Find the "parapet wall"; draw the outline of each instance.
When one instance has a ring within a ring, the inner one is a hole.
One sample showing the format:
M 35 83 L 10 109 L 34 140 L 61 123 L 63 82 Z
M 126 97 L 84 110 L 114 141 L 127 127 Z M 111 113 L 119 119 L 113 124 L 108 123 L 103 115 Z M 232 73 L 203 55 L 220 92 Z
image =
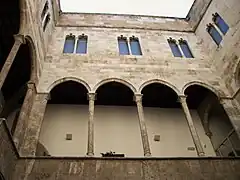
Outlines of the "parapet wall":
M 16 175 L 14 180 L 21 180 L 25 179 L 30 180 L 35 180 L 39 179 L 44 180 L 60 180 L 66 179 L 73 180 L 77 179 L 86 180 L 107 180 L 111 179 L 118 180 L 155 180 L 170 179 L 183 180 L 190 179 L 201 180 L 199 179 L 210 180 L 216 179 L 221 180 L 236 180 L 240 178 L 240 161 L 236 159 L 202 159 L 155 159 L 127 159 L 123 160 L 119 159 L 91 159 L 91 158 L 84 160 L 77 158 L 57 158 L 41 159 L 20 160 L 16 168 Z M 28 164 L 31 169 L 31 173 L 25 173 L 25 165 Z

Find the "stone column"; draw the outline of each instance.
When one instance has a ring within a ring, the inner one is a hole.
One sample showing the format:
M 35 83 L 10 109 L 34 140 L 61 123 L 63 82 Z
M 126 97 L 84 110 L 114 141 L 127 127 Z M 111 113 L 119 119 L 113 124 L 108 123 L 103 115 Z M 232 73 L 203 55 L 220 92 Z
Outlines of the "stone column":
M 49 94 L 47 93 L 40 93 L 35 95 L 32 107 L 27 125 L 27 129 L 25 131 L 24 139 L 22 144 L 20 146 L 20 154 L 23 156 L 33 156 L 35 155 L 38 142 L 41 128 L 44 117 L 47 104 L 49 98 Z
M 189 127 L 190 132 L 194 142 L 197 152 L 198 156 L 205 156 L 205 155 L 200 139 L 198 135 L 192 119 L 189 109 L 187 105 L 186 98 L 186 96 L 180 96 L 179 99 L 181 104 L 184 111 L 185 116 Z
M 220 102 L 222 105 L 225 111 L 228 116 L 231 123 L 237 134 L 239 139 L 240 139 L 240 106 L 236 99 L 221 99 Z
M 89 112 L 88 129 L 88 138 L 87 155 L 89 156 L 93 156 L 94 154 L 94 107 L 95 95 L 97 94 L 93 93 L 88 93 L 89 105 Z
M 25 44 L 25 40 L 23 35 L 17 34 L 18 35 L 14 35 L 14 37 L 15 41 L 13 46 L 5 62 L 3 67 L 2 68 L 0 75 L 0 89 L 1 89 L 7 76 L 12 65 L 16 55 L 19 49 L 22 44 Z
M 33 82 L 29 82 L 27 85 L 27 91 L 25 96 L 24 101 L 21 107 L 21 110 L 19 115 L 17 124 L 16 129 L 13 135 L 14 137 L 14 141 L 17 148 L 19 148 L 19 140 L 22 139 L 23 139 L 24 133 L 24 131 L 27 127 L 27 123 L 31 109 L 32 109 L 33 100 L 35 91 L 35 84 Z
M 142 140 L 143 148 L 144 152 L 144 156 L 151 156 L 150 146 L 149 143 L 147 130 L 145 121 L 144 116 L 143 108 L 142 103 L 142 94 L 135 94 L 135 99 L 137 106 L 139 121 L 140 129 Z

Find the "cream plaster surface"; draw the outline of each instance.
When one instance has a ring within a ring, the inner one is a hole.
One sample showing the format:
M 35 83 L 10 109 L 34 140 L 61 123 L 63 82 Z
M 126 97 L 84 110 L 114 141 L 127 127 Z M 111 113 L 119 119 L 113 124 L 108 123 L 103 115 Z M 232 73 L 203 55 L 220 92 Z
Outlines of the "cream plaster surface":
M 137 111 L 137 107 L 105 106 L 95 105 L 94 124 L 94 146 L 95 156 L 101 156 L 101 153 L 112 151 L 118 153 L 123 153 L 127 157 L 143 157 L 143 150 L 141 138 Z M 40 141 L 46 148 L 52 156 L 86 156 L 87 137 L 88 105 L 53 105 L 49 104 L 47 108 L 43 124 L 41 130 Z M 188 148 L 195 147 L 182 109 L 166 109 L 145 107 L 144 109 L 150 146 L 153 157 L 197 157 L 196 150 L 188 150 Z M 201 140 L 205 152 L 207 156 L 215 156 L 210 140 L 208 138 L 205 134 L 196 111 L 192 111 L 192 116 Z M 73 140 L 66 140 L 65 138 L 67 133 L 72 134 Z M 160 141 L 154 141 L 154 135 L 160 135 Z

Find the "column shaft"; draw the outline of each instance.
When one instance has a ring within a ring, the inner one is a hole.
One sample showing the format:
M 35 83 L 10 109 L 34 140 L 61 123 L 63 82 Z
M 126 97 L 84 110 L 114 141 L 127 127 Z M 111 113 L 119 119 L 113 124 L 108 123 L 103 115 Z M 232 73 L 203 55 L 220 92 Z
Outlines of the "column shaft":
M 7 76 L 12 65 L 16 55 L 21 45 L 22 44 L 26 41 L 24 41 L 24 36 L 22 35 L 15 35 L 14 37 L 15 41 L 13 46 L 5 62 L 3 67 L 2 68 L 0 75 L 0 89 L 1 89 Z
M 197 131 L 195 127 L 189 110 L 186 102 L 186 96 L 181 96 L 180 99 L 181 104 L 184 111 L 185 115 L 189 128 L 190 132 L 194 142 L 197 152 L 198 156 L 204 156 L 205 154 L 199 137 L 197 133 Z
M 90 93 L 88 94 L 89 100 L 89 112 L 88 129 L 88 138 L 87 155 L 89 156 L 93 156 L 94 154 L 94 105 L 95 97 L 95 93 Z
M 40 93 L 42 94 L 37 94 L 34 96 L 34 100 L 30 114 L 29 119 L 27 123 L 27 128 L 25 131 L 23 143 L 19 145 L 20 147 L 20 154 L 23 156 L 33 156 L 35 155 L 38 142 L 41 128 L 44 117 L 49 95 L 48 93 Z
M 33 94 L 35 90 L 35 85 L 32 83 L 28 83 L 27 86 L 28 86 L 26 94 L 24 100 L 23 104 L 22 104 L 20 113 L 18 119 L 16 129 L 14 133 L 14 141 L 17 148 L 19 148 L 19 140 L 22 139 L 23 139 L 24 134 L 24 130 L 25 130 L 27 126 L 27 122 L 29 117 L 30 111 L 32 108 L 33 98 Z
M 136 94 L 135 96 L 135 100 L 137 105 L 139 121 L 140 128 L 142 140 L 143 148 L 144 152 L 144 156 L 151 156 L 150 146 L 149 143 L 147 130 L 145 121 L 144 116 L 143 108 L 142 103 L 142 94 Z

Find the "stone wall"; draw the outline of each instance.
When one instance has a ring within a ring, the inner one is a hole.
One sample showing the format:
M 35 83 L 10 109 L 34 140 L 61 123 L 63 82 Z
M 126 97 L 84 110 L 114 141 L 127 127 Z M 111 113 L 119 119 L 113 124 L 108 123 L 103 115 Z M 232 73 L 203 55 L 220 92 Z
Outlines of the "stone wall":
M 12 179 L 12 177 L 16 163 L 18 158 L 18 154 L 16 149 L 14 145 L 13 146 L 13 141 L 9 130 L 5 121 L 1 120 L 0 121 L 0 172 L 2 173 L 6 180 L 8 180 Z
M 231 94 L 235 93 L 239 87 L 239 80 L 239 76 L 238 74 L 239 70 L 240 52 L 239 50 L 240 46 L 239 42 L 240 38 L 240 12 L 239 14 L 240 5 L 238 0 L 231 0 L 225 1 L 213 0 L 209 7 L 196 30 L 196 35 L 202 39 L 203 44 L 205 48 L 205 52 L 209 54 L 210 59 L 212 59 L 212 67 L 216 69 L 216 71 L 226 84 Z M 218 47 L 212 39 L 206 30 L 206 24 L 213 23 L 212 18 L 212 14 L 217 13 L 222 17 L 229 26 L 229 30 L 226 35 L 224 35 L 221 43 Z
M 49 43 L 47 56 L 44 65 L 44 70 L 37 88 L 39 92 L 48 92 L 57 83 L 62 82 L 68 79 L 75 79 L 84 82 L 93 90 L 98 83 L 107 79 L 116 78 L 129 82 L 138 90 L 142 84 L 150 81 L 157 80 L 164 82 L 171 85 L 181 93 L 185 85 L 189 83 L 198 82 L 217 89 L 215 90 L 224 97 L 228 94 L 227 89 L 219 77 L 214 73 L 210 67 L 208 55 L 204 51 L 202 43 L 194 33 L 163 31 L 128 29 L 106 28 L 68 27 L 56 27 L 51 42 Z M 88 53 L 83 55 L 75 54 L 63 54 L 63 48 L 66 35 L 72 33 L 77 36 L 83 33 L 88 35 Z M 139 38 L 143 54 L 143 56 L 136 56 L 130 55 L 124 56 L 120 56 L 118 50 L 117 37 L 121 35 L 129 37 L 133 35 Z M 187 40 L 195 58 L 191 59 L 183 58 L 174 58 L 166 40 L 170 37 L 177 39 L 183 38 Z
M 155 30 L 180 31 L 188 32 L 192 32 L 192 28 L 184 18 L 175 18 L 165 17 L 151 16 L 125 15 L 107 14 L 85 13 L 61 13 L 61 14 L 58 21 L 57 26 L 74 27 L 85 27 L 108 28 L 131 29 Z
M 40 179 L 45 180 L 56 180 L 69 179 L 73 180 L 77 179 L 88 180 L 106 180 L 110 179 L 121 180 L 151 180 L 174 179 L 178 180 L 183 179 L 191 179 L 189 180 L 198 179 L 211 180 L 215 179 L 222 180 L 238 180 L 240 177 L 240 163 L 239 159 L 220 159 L 218 158 L 210 159 L 140 159 L 100 159 L 90 158 L 85 160 L 77 158 L 40 158 L 38 159 L 20 160 L 16 168 L 14 180 L 21 180 L 25 179 L 32 180 L 36 180 Z M 27 169 L 25 164 L 29 164 Z

